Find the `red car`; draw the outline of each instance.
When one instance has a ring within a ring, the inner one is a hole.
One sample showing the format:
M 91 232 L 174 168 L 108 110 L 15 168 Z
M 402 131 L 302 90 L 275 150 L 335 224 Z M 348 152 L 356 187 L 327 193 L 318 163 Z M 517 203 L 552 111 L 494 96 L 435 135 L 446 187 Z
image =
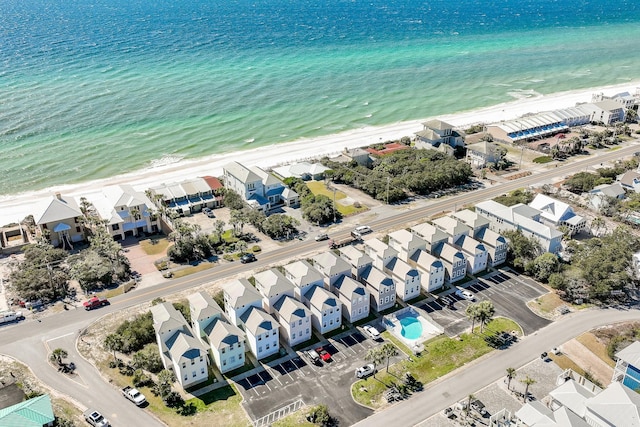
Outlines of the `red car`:
M 110 304 L 107 298 L 100 298 L 95 296 L 90 299 L 84 302 L 83 305 L 85 309 L 86 310 L 90 310 L 108 305 Z
M 325 362 L 328 362 L 330 359 L 331 361 L 331 354 L 322 347 L 319 347 L 314 350 L 319 354 L 319 355 L 321 359 Z

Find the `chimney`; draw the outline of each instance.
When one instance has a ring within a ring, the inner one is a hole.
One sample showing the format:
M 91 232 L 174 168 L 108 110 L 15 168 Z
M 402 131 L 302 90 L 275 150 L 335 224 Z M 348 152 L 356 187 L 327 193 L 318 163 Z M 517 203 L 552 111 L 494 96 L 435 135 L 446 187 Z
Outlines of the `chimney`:
M 60 192 L 56 192 L 55 195 L 55 196 L 58 200 L 62 200 L 62 197 Z

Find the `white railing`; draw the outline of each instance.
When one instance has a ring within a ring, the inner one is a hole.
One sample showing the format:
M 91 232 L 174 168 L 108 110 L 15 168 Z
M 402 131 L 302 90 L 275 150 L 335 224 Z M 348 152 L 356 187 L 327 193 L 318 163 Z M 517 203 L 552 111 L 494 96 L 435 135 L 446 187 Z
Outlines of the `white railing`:
M 254 427 L 267 427 L 278 420 L 291 414 L 297 411 L 305 405 L 301 398 L 292 403 L 275 411 L 274 411 L 267 415 L 252 422 Z

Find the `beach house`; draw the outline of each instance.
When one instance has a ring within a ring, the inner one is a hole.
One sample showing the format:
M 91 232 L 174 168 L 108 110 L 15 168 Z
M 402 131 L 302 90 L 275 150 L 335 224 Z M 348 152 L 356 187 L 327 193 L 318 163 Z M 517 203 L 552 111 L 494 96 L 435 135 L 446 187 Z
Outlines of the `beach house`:
M 423 250 L 420 250 L 413 253 L 413 255 L 409 258 L 408 263 L 421 271 L 420 280 L 421 287 L 428 292 L 433 292 L 443 287 L 445 282 L 445 265 L 440 259 Z
M 618 180 L 622 186 L 625 190 L 631 192 L 640 193 L 640 173 L 637 171 L 626 171 L 625 173 L 618 177 Z
M 481 169 L 492 163 L 497 163 L 503 158 L 507 151 L 495 144 L 485 140 L 472 144 L 466 145 L 466 162 L 476 169 Z
M 311 338 L 312 322 L 312 313 L 301 302 L 290 296 L 286 295 L 274 303 L 274 317 L 278 320 L 280 327 L 280 336 L 285 339 L 289 346 L 294 346 L 309 340 Z
M 476 274 L 487 269 L 488 259 L 489 254 L 486 245 L 471 237 L 463 234 L 457 241 L 455 246 L 461 249 L 467 261 L 467 271 L 472 274 Z
M 236 192 L 251 206 L 262 211 L 267 212 L 275 206 L 284 204 L 288 206 L 297 206 L 299 202 L 299 198 L 296 192 L 286 187 L 278 178 L 256 166 L 249 168 L 235 161 L 227 164 L 223 167 L 223 177 L 226 187 Z
M 467 236 L 471 234 L 472 228 L 460 221 L 456 218 L 452 216 L 443 216 L 432 221 L 435 226 L 446 233 L 449 237 L 449 243 L 455 244 L 459 241 L 462 236 Z
M 483 230 L 489 228 L 490 222 L 487 218 L 481 215 L 474 211 L 468 209 L 464 209 L 453 213 L 450 215 L 454 218 L 471 229 L 470 233 L 471 237 L 478 239 L 478 234 Z
M 351 277 L 357 280 L 360 280 L 361 275 L 364 269 L 371 266 L 373 262 L 373 259 L 359 250 L 352 246 L 346 246 L 339 249 L 341 257 L 351 265 Z
M 240 278 L 232 281 L 223 285 L 223 294 L 225 311 L 231 323 L 237 326 L 242 326 L 242 320 L 241 316 L 252 307 L 257 307 L 262 308 L 262 296 L 251 284 L 246 278 Z
M 37 206 L 36 206 L 33 217 L 37 228 L 37 234 L 41 236 L 55 247 L 61 247 L 69 250 L 73 248 L 73 243 L 77 243 L 84 240 L 83 220 L 84 216 L 77 202 L 71 197 L 64 197 L 59 193 L 55 193 L 55 195 Z
M 269 356 L 278 352 L 280 347 L 279 340 L 279 326 L 273 317 L 268 314 L 260 308 L 252 306 L 240 317 L 244 325 L 246 336 L 246 341 L 249 346 L 251 353 L 259 360 Z
M 590 114 L 590 123 L 600 123 L 606 125 L 611 125 L 620 122 L 624 122 L 625 118 L 625 109 L 623 104 L 614 100 L 608 99 L 603 99 L 605 100 L 593 103 L 582 104 L 579 106 Z
M 597 212 L 602 212 L 612 205 L 612 201 L 626 199 L 626 191 L 618 181 L 611 184 L 602 184 L 597 186 L 590 190 L 587 196 L 588 204 L 590 208 Z
M 303 301 L 307 306 L 311 312 L 312 316 L 312 325 L 320 334 L 324 334 L 340 327 L 342 323 L 342 305 L 336 297 L 336 296 L 321 286 L 313 286 L 306 291 L 303 296 Z
M 453 153 L 452 149 L 458 146 L 464 146 L 464 135 L 462 132 L 455 130 L 453 126 L 441 120 L 435 119 L 423 123 L 423 130 L 415 133 L 417 139 L 415 143 L 415 147 L 421 149 L 437 149 L 442 150 L 447 147 L 451 154 Z
M 256 288 L 263 298 L 263 302 L 262 306 L 265 311 L 272 314 L 274 313 L 274 305 L 282 296 L 287 295 L 293 297 L 294 295 L 294 286 L 277 268 L 272 268 L 254 275 L 255 284 Z
M 529 204 L 529 206 L 540 211 L 540 218 L 541 222 L 551 226 L 557 227 L 566 226 L 572 236 L 586 228 L 586 220 L 581 216 L 575 214 L 573 210 L 568 204 L 552 198 L 543 194 L 538 194 Z
M 324 275 L 325 288 L 330 289 L 341 277 L 346 276 L 351 277 L 351 265 L 343 259 L 329 250 L 328 252 L 323 252 L 312 257 L 313 266 Z
M 426 251 L 433 254 L 434 250 L 440 243 L 447 242 L 449 239 L 449 235 L 445 232 L 430 223 L 426 222 L 411 227 L 411 232 L 421 237 L 426 243 Z
M 359 281 L 365 285 L 370 293 L 370 302 L 371 306 L 375 311 L 380 312 L 389 308 L 393 307 L 396 301 L 396 281 L 372 265 L 371 264 L 364 268 L 359 277 Z
M 389 234 L 389 246 L 397 251 L 400 259 L 407 261 L 419 250 L 426 250 L 427 242 L 416 234 L 402 228 L 401 230 L 395 231 Z
M 554 135 L 558 133 L 568 131 L 569 127 L 565 122 L 565 118 L 551 112 L 545 112 L 537 114 L 499 122 L 487 125 L 487 132 L 490 133 L 495 140 L 512 143 L 525 141 L 547 137 Z M 582 112 L 582 105 L 580 108 L 576 107 L 579 115 L 586 115 L 586 111 Z
M 640 389 L 640 341 L 635 341 L 615 354 L 616 364 L 611 382 L 620 382 L 631 389 L 636 390 Z
M 534 238 L 540 243 L 542 250 L 553 253 L 558 253 L 561 249 L 562 238 L 563 234 L 554 228 L 540 222 L 541 211 L 520 203 L 513 206 L 508 207 L 492 200 L 476 203 L 476 211 L 491 221 L 490 227 L 493 231 L 500 232 L 506 230 L 520 230 L 525 236 Z
M 383 271 L 394 279 L 396 283 L 396 291 L 397 297 L 403 301 L 409 301 L 419 296 L 421 288 L 421 275 L 419 270 L 411 266 L 406 262 L 394 256 L 384 267 Z
M 358 282 L 346 275 L 342 275 L 331 285 L 331 290 L 338 298 L 342 306 L 341 308 L 342 314 L 350 323 L 352 323 L 367 317 L 370 312 L 370 294 L 363 284 Z
M 324 276 L 317 270 L 306 260 L 300 260 L 292 263 L 288 264 L 283 267 L 285 277 L 294 285 L 294 295 L 297 299 L 303 301 L 302 297 L 314 286 L 323 286 L 324 282 Z
M 169 302 L 152 305 L 151 310 L 156 338 L 164 368 L 174 372 L 177 380 L 183 388 L 208 380 L 208 362 L 207 351 L 202 344 L 193 334 L 182 314 Z
M 450 283 L 455 283 L 465 278 L 467 270 L 467 261 L 463 252 L 447 242 L 442 242 L 434 248 L 433 255 L 439 258 L 443 261 L 447 275 L 446 280 Z
M 184 181 L 158 185 L 150 188 L 149 191 L 154 202 L 159 209 L 166 209 L 180 215 L 189 215 L 201 211 L 204 207 L 213 208 L 219 206 L 219 200 L 215 197 L 214 192 L 209 182 L 204 178 L 198 177 L 190 179 Z
M 305 181 L 312 180 L 323 180 L 325 176 L 325 172 L 330 169 L 319 163 L 298 162 L 291 164 L 274 168 L 273 172 L 282 179 L 293 177 L 301 179 Z
M 104 187 L 101 192 L 93 197 L 88 198 L 105 224 L 108 231 L 115 240 L 123 240 L 129 236 L 138 236 L 144 233 L 154 233 L 159 231 L 159 218 L 156 207 L 146 194 L 135 190 L 129 184 Z
M 209 294 L 204 291 L 188 296 L 193 332 L 198 331 L 197 336 L 205 348 L 209 348 L 215 363 L 222 374 L 243 366 L 245 362 L 245 352 L 244 333 L 238 328 L 227 321 L 222 310 Z

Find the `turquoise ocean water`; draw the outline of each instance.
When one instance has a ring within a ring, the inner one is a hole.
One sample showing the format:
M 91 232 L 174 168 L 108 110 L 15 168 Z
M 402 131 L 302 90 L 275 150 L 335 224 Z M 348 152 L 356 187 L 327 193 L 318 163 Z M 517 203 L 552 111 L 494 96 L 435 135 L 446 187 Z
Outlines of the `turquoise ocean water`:
M 379 125 L 489 106 L 522 97 L 640 80 L 640 3 L 635 0 L 604 1 L 538 0 L 387 0 L 154 0 L 0 0 L 0 194 L 9 194 L 111 176 L 167 162 L 344 131 L 368 125 Z

